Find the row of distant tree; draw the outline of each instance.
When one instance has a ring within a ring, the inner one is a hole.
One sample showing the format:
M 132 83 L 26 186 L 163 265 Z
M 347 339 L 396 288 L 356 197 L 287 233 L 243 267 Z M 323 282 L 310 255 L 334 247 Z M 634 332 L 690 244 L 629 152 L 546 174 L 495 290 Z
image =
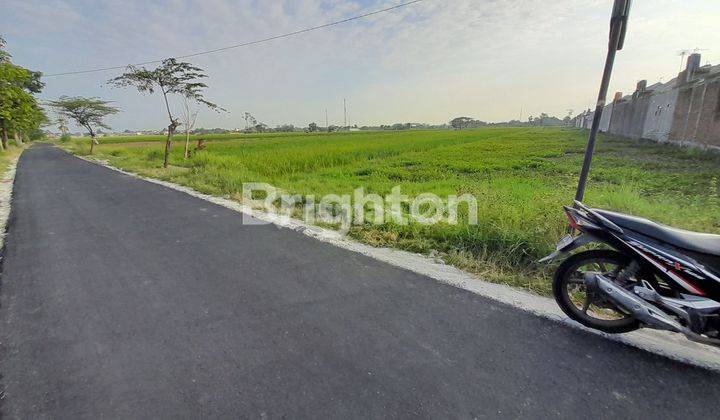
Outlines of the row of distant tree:
M 513 120 L 502 122 L 487 122 L 469 117 L 458 117 L 445 124 L 407 123 L 397 123 L 388 125 L 368 126 L 354 126 L 351 128 L 362 130 L 416 130 L 439 129 L 454 129 L 458 130 L 488 127 L 549 127 L 566 126 L 571 125 L 572 120 L 569 115 L 562 119 L 542 113 L 538 116 L 529 116 L 528 121 Z M 338 131 L 343 129 L 342 127 L 334 126 L 327 128 L 320 127 L 315 123 L 311 123 L 304 131 L 314 132 L 319 131 Z M 297 129 L 291 130 L 284 130 L 288 127 L 295 128 L 291 125 L 284 125 L 278 127 L 273 131 L 302 131 Z
M 542 112 L 538 117 L 530 116 L 527 121 L 513 120 L 502 122 L 487 122 L 469 117 L 458 117 L 445 124 L 407 123 L 397 123 L 388 125 L 368 126 L 353 126 L 352 129 L 365 130 L 406 130 L 441 129 L 454 129 L 458 130 L 488 127 L 549 127 L 566 126 L 571 125 L 572 120 L 570 116 L 567 116 L 562 119 Z M 316 123 L 312 123 L 305 129 L 298 129 L 290 125 L 279 126 L 274 129 L 266 129 L 270 131 L 307 131 L 311 132 L 330 131 L 339 131 L 344 129 L 338 126 L 320 127 Z
M 490 123 L 469 117 L 458 117 L 445 124 L 436 125 L 423 123 L 398 123 L 387 125 L 342 127 L 335 125 L 323 127 L 314 122 L 310 123 L 307 127 L 297 127 L 291 124 L 283 124 L 272 128 L 253 119 L 253 124 L 249 124 L 247 128 L 242 131 L 249 132 L 333 132 L 348 130 L 416 130 L 439 129 L 454 129 L 458 130 L 488 127 L 547 127 L 566 126 L 571 124 L 571 117 L 567 116 L 562 119 L 542 113 L 538 117 L 530 116 L 527 121 L 512 120 L 504 122 L 496 122 Z M 193 134 L 216 134 L 229 133 L 234 131 L 218 128 L 208 129 L 200 128 L 192 131 Z
M 512 120 L 505 122 L 498 122 L 490 123 L 468 117 L 458 117 L 446 124 L 406 123 L 397 123 L 388 125 L 343 127 L 335 125 L 327 127 L 320 126 L 316 123 L 311 123 L 306 127 L 298 127 L 292 124 L 284 124 L 271 127 L 266 124 L 259 122 L 250 114 L 245 112 L 246 128 L 232 130 L 221 128 L 194 128 L 190 130 L 190 134 L 206 135 L 211 134 L 225 134 L 241 132 L 248 133 L 297 132 L 335 132 L 349 130 L 375 131 L 380 130 L 418 130 L 441 129 L 467 129 L 487 127 L 502 127 L 565 126 L 571 123 L 569 115 L 562 119 L 542 113 L 538 117 L 530 116 L 527 121 Z M 135 133 L 127 129 L 125 133 Z M 162 134 L 167 132 L 163 129 Z
M 549 115 L 545 113 L 542 113 L 537 117 L 530 115 L 527 121 L 513 120 L 505 122 L 490 123 L 469 117 L 458 117 L 451 120 L 449 124 L 452 128 L 457 130 L 493 126 L 518 127 L 533 127 L 540 126 L 544 127 L 563 126 L 570 125 L 572 120 L 569 115 L 561 119 L 557 117 Z

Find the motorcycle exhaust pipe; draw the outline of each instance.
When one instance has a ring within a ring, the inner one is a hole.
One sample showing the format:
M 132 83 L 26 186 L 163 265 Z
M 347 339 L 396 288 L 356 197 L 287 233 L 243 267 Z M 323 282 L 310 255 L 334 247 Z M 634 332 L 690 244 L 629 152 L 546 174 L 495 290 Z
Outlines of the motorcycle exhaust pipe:
M 600 274 L 588 273 L 584 280 L 589 291 L 593 290 L 623 310 L 632 315 L 640 321 L 655 329 L 665 330 L 680 333 L 687 334 L 689 331 L 675 320 L 670 317 L 657 307 L 635 295 L 635 294 L 617 285 L 606 277 Z
M 594 291 L 614 304 L 632 315 L 637 319 L 652 328 L 684 334 L 689 340 L 709 345 L 720 346 L 720 340 L 715 338 L 711 338 L 694 332 L 688 328 L 683 326 L 674 319 L 665 314 L 662 310 L 631 292 L 625 289 L 620 287 L 603 275 L 588 273 L 584 278 L 588 291 Z

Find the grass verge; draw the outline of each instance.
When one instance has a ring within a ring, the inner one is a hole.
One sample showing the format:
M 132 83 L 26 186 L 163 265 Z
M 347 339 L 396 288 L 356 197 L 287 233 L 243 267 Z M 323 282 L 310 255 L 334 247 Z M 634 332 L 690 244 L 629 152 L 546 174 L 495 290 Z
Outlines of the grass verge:
M 24 147 L 9 145 L 7 150 L 0 152 L 0 174 L 4 174 L 7 170 L 10 164 L 21 154 L 24 149 Z

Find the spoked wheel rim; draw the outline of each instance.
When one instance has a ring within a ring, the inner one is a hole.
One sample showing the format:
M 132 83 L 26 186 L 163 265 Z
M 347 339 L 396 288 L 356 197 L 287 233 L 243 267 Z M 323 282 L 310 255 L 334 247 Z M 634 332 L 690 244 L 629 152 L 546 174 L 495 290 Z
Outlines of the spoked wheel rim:
M 588 290 L 584 280 L 586 274 L 601 274 L 611 279 L 615 279 L 625 265 L 621 260 L 610 257 L 595 257 L 578 261 L 566 271 L 562 290 L 569 307 L 577 316 L 593 324 L 601 324 L 609 327 L 628 323 L 634 320 L 631 316 L 600 296 Z

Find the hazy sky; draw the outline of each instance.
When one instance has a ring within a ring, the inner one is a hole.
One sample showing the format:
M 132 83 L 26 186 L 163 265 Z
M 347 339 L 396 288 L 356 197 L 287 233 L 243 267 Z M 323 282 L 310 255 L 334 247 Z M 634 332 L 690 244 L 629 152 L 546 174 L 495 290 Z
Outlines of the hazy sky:
M 324 110 L 328 107 L 331 123 L 342 123 L 342 99 L 348 97 L 350 123 L 361 125 L 400 122 L 444 122 L 461 114 L 492 122 L 519 117 L 522 106 L 524 117 L 542 112 L 563 116 L 570 108 L 577 112 L 594 104 L 605 55 L 611 0 L 426 0 L 421 3 L 367 19 L 290 38 L 192 59 L 193 63 L 205 69 L 210 77 L 207 97 L 231 111 L 225 114 L 202 111 L 198 126 L 243 127 L 242 113 L 248 111 L 270 126 L 288 122 L 302 127 L 313 121 L 324 125 Z M 139 62 L 195 52 L 284 33 L 397 4 L 396 0 L 213 0 L 193 1 L 3 0 L 0 29 L 17 64 L 51 73 Z M 625 49 L 618 56 L 611 91 L 631 92 L 637 80 L 667 81 L 678 73 L 681 49 L 705 48 L 703 62 L 720 63 L 720 0 L 635 0 Z M 110 88 L 103 83 L 119 72 L 108 72 L 49 78 L 42 98 L 49 99 L 64 95 L 99 96 L 116 102 L 125 112 L 108 120 L 114 129 L 158 129 L 167 125 L 161 97 Z

